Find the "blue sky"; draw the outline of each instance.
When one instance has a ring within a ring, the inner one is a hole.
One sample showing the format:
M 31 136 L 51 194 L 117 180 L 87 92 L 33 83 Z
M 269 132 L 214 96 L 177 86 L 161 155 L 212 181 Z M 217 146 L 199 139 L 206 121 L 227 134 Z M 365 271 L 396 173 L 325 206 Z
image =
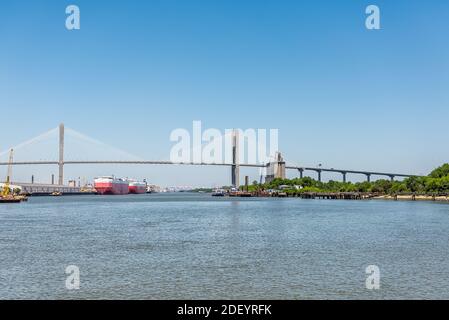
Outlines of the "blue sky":
M 311 166 L 321 163 L 328 167 L 424 174 L 434 167 L 449 160 L 447 120 L 449 115 L 449 1 L 209 1 L 203 0 L 169 1 L 20 1 L 2 1 L 0 8 L 0 96 L 1 126 L 0 151 L 56 126 L 59 122 L 97 139 L 147 159 L 167 159 L 173 143 L 169 141 L 170 132 L 176 128 L 191 128 L 193 120 L 201 120 L 205 128 L 279 128 L 280 149 L 289 163 Z M 212 168 L 111 168 L 97 167 L 86 173 L 71 169 L 67 175 L 93 175 L 111 173 L 144 177 L 161 184 L 229 184 L 228 169 Z M 81 30 L 69 31 L 65 28 L 65 7 L 70 4 L 77 4 L 81 11 Z M 370 4 L 379 5 L 381 12 L 381 30 L 366 30 L 365 25 L 365 7 Z M 257 178 L 257 172 L 248 171 L 252 178 Z M 27 169 L 25 175 L 38 169 Z

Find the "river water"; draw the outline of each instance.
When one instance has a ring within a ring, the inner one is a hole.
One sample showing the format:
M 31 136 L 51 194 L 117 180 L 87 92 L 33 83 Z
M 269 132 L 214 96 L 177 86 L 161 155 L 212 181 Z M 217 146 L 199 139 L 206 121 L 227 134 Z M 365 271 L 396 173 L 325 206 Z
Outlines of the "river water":
M 7 299 L 27 298 L 32 299 L 350 299 L 449 298 L 449 205 L 444 203 L 370 200 L 363 201 L 248 198 L 214 198 L 207 194 L 174 193 L 145 195 L 109 196 L 35 197 L 27 203 L 0 205 L 0 298 Z M 80 271 L 80 290 L 67 290 L 65 268 L 70 265 L 76 265 Z M 369 290 L 366 286 L 366 268 L 370 265 L 377 265 L 380 271 L 380 289 Z

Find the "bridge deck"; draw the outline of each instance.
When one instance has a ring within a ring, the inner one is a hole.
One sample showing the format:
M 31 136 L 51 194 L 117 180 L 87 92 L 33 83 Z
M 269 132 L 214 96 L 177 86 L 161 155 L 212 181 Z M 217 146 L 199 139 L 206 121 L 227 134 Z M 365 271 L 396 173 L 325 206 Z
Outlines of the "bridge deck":
M 63 165 L 73 165 L 90 164 L 94 165 L 99 164 L 124 164 L 147 165 L 181 165 L 204 166 L 232 166 L 235 164 L 229 163 L 200 163 L 190 162 L 180 163 L 168 161 L 148 161 L 144 160 L 140 161 L 109 161 L 106 160 L 102 161 L 65 161 Z M 392 177 L 405 177 L 420 176 L 418 175 L 386 172 L 368 171 L 343 169 L 325 168 L 310 167 L 288 166 L 284 167 L 287 169 L 322 172 L 334 172 L 344 174 L 349 173 L 353 174 L 376 175 Z M 59 161 L 27 161 L 25 162 L 14 162 L 10 165 L 58 165 Z M 251 164 L 243 163 L 237 165 L 244 167 L 264 168 L 268 166 L 264 164 Z M 6 162 L 0 162 L 1 167 L 9 164 Z

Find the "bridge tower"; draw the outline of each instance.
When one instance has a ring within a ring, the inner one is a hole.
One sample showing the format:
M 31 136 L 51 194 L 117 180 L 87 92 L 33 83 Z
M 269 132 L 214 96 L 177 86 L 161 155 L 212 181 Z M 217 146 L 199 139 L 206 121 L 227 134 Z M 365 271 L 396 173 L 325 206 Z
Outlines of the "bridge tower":
M 239 131 L 235 129 L 234 129 L 232 133 L 232 165 L 231 172 L 232 182 L 232 186 L 235 188 L 239 188 L 239 157 Z
M 63 186 L 64 182 L 64 125 L 62 122 L 59 126 L 59 163 L 58 161 L 59 169 L 59 175 L 58 184 Z

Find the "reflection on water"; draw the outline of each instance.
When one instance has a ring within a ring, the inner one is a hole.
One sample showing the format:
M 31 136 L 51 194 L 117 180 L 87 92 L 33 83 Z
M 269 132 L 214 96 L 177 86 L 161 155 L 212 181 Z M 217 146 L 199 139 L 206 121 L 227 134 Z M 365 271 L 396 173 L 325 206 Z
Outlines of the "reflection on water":
M 28 203 L 0 206 L 0 298 L 66 298 L 171 299 L 317 299 L 449 298 L 449 205 L 421 202 L 310 200 L 296 199 L 214 198 L 206 194 L 177 193 L 130 196 L 92 196 L 44 198 L 31 198 Z M 68 291 L 65 287 L 65 268 L 69 265 L 79 266 L 81 274 L 81 290 Z M 379 290 L 367 290 L 365 286 L 365 267 L 373 264 L 379 266 L 381 273 L 381 286 Z

